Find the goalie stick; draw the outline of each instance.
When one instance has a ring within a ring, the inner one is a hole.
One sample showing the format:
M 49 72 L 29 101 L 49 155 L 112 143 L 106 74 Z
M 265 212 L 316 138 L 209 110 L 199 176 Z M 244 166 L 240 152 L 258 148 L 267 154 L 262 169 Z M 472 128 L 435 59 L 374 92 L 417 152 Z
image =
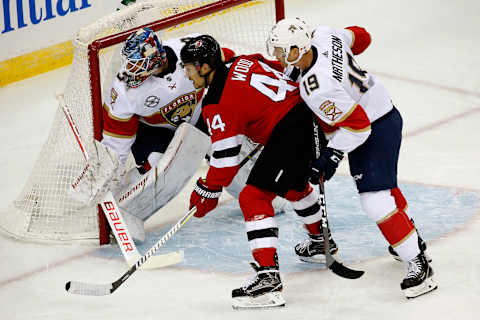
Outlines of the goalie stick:
M 123 256 L 129 266 L 130 266 L 141 257 L 129 232 L 123 216 L 121 214 L 120 209 L 111 191 L 108 191 L 102 198 L 99 204 L 108 221 L 114 235 L 121 250 Z M 151 269 L 163 267 L 179 263 L 179 262 L 183 261 L 183 251 L 176 251 L 152 257 L 148 264 L 143 265 L 143 269 Z M 87 164 L 77 181 L 87 172 L 89 164 L 88 163 L 89 157 L 86 149 L 83 143 L 79 132 L 73 120 L 73 118 L 61 95 L 58 98 L 62 105 L 65 116 L 80 148 Z
M 70 281 L 66 283 L 65 288 L 67 292 L 74 294 L 96 296 L 110 295 L 122 285 L 125 281 L 129 279 L 132 274 L 152 257 L 152 255 L 172 237 L 196 212 L 196 207 L 194 207 L 186 213 L 167 233 L 132 266 L 120 277 L 112 283 L 102 284 L 94 284 L 77 281 Z M 260 143 L 239 163 L 239 167 L 241 167 L 246 163 L 263 147 Z

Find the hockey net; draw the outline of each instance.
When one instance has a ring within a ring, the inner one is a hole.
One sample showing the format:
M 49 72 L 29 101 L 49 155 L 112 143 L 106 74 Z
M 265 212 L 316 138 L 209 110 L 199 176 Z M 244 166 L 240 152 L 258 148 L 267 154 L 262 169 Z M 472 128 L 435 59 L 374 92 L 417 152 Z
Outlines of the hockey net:
M 120 49 L 124 41 L 133 30 L 145 26 L 151 27 L 162 40 L 179 37 L 192 33 L 210 34 L 216 38 L 222 46 L 233 49 L 237 54 L 258 52 L 265 53 L 265 41 L 269 30 L 276 21 L 282 18 L 284 13 L 283 0 L 158 0 L 138 2 L 113 13 L 80 30 L 73 41 L 74 57 L 69 77 L 63 95 L 64 100 L 70 111 L 89 153 L 94 154 L 94 139 L 100 140 L 102 131 L 101 125 L 102 103 L 112 80 L 120 68 Z M 18 239 L 40 242 L 75 242 L 98 243 L 100 231 L 99 223 L 102 219 L 96 206 L 86 207 L 72 199 L 68 194 L 69 187 L 85 166 L 85 161 L 65 118 L 61 105 L 59 104 L 49 136 L 40 153 L 30 176 L 22 192 L 5 213 L 0 211 L 0 230 Z

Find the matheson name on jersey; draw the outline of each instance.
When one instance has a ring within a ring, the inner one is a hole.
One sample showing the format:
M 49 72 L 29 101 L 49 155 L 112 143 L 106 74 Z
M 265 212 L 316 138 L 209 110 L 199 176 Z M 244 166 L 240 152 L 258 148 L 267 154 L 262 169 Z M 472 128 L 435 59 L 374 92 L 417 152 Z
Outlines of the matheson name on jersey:
M 332 65 L 332 77 L 336 79 L 337 81 L 341 83 L 343 78 L 343 51 L 342 40 L 334 35 L 332 35 L 332 57 L 331 61 Z

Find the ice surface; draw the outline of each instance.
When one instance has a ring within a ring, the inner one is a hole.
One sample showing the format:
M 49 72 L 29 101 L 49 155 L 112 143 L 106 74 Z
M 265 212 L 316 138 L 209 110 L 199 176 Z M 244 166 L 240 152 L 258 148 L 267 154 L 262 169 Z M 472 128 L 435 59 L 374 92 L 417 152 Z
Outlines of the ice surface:
M 400 184 L 409 203 L 409 212 L 428 241 L 439 290 L 408 302 L 402 295 L 399 284 L 405 273 L 405 267 L 387 256 L 385 243 L 375 225 L 361 212 L 356 193 L 344 161 L 335 179 L 327 184 L 327 204 L 333 232 L 340 248 L 339 257 L 351 267 L 367 271 L 360 280 L 341 279 L 321 267 L 298 262 L 293 255 L 293 245 L 303 238 L 299 221 L 290 211 L 278 217 L 280 229 L 280 260 L 287 306 L 281 310 L 235 311 L 231 309 L 230 291 L 241 284 L 249 272 L 249 252 L 240 212 L 236 203 L 229 201 L 202 220 L 191 220 L 172 239 L 163 250 L 185 249 L 185 261 L 180 265 L 159 270 L 139 271 L 111 296 L 101 297 L 74 296 L 65 292 L 64 285 L 69 279 L 102 284 L 113 281 L 126 271 L 126 266 L 115 247 L 96 248 L 79 246 L 43 245 L 20 242 L 0 236 L 0 319 L 142 319 L 369 319 L 478 319 L 480 296 L 480 199 L 480 129 L 480 79 L 477 74 L 480 63 L 478 34 L 480 5 L 479 1 L 411 1 L 324 1 L 286 0 L 287 17 L 302 16 L 311 24 L 326 24 L 338 27 L 361 25 L 369 30 L 373 38 L 372 46 L 356 59 L 365 69 L 377 74 L 389 90 L 404 119 L 404 136 L 399 167 Z M 2 177 L 0 181 L 1 207 L 6 207 L 19 193 L 45 140 L 57 105 L 53 95 L 62 91 L 68 74 L 68 67 L 0 88 L 0 128 Z M 147 241 L 138 248 L 144 253 L 186 211 L 189 187 L 183 193 L 147 224 Z

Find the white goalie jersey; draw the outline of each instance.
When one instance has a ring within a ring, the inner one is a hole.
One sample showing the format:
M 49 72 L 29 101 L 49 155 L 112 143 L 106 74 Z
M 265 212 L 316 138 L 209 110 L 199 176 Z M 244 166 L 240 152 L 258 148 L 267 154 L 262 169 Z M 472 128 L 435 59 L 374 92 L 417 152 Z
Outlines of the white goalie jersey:
M 180 62 L 179 55 L 184 43 L 181 39 L 172 39 L 162 42 L 167 53 L 168 63 L 168 70 L 159 75 L 150 75 L 139 87 L 129 88 L 120 73 L 114 80 L 104 103 L 103 118 L 103 138 L 102 143 L 117 152 L 122 163 L 125 163 L 135 140 L 139 121 L 152 126 L 169 128 L 173 131 L 183 122 L 195 124 L 201 116 L 201 102 L 203 91 L 196 91 L 192 83 L 186 76 Z
M 313 65 L 302 72 L 300 83 L 300 92 L 303 99 L 321 121 L 320 123 L 329 140 L 328 146 L 346 152 L 350 152 L 360 145 L 368 138 L 371 129 L 370 124 L 391 110 L 393 106 L 387 91 L 375 77 L 359 67 L 354 59 L 354 54 L 351 49 L 355 40 L 355 34 L 349 29 L 338 30 L 329 27 L 319 26 L 314 31 L 312 41 L 312 49 L 314 53 Z

